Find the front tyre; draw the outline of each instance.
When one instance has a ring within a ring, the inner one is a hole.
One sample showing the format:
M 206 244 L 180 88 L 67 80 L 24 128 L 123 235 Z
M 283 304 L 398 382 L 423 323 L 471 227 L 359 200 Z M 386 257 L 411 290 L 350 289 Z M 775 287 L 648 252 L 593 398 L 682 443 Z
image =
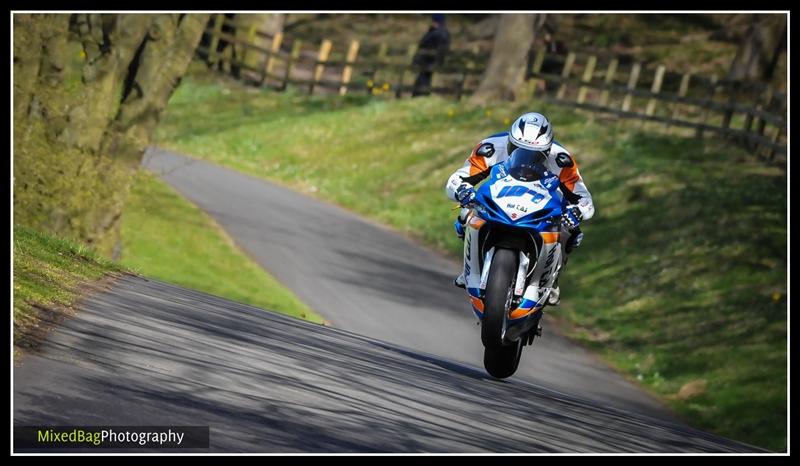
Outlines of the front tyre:
M 484 367 L 490 375 L 496 378 L 501 379 L 509 377 L 515 373 L 520 362 L 523 343 L 521 339 L 509 346 L 497 348 L 485 348 L 484 357 Z
M 515 277 L 517 269 L 517 255 L 514 251 L 507 249 L 496 249 L 490 267 L 486 288 L 484 303 L 484 312 L 481 325 L 481 336 L 484 347 L 488 349 L 500 349 L 508 345 L 504 340 L 510 304 L 513 297 L 513 285 L 512 281 Z

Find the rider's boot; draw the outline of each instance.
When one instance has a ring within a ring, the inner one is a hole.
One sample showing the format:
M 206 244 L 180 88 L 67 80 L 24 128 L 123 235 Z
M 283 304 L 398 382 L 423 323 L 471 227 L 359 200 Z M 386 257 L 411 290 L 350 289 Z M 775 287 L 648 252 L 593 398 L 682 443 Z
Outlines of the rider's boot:
M 580 227 L 577 227 L 569 232 L 569 236 L 565 243 L 563 261 L 561 268 L 548 297 L 547 304 L 550 306 L 558 306 L 560 303 L 560 288 L 558 285 L 558 281 L 563 272 L 568 260 L 568 256 L 573 250 L 579 246 L 583 238 L 583 234 L 580 229 Z
M 558 278 L 556 278 L 553 288 L 548 296 L 547 305 L 552 306 L 558 306 L 560 303 L 560 288 L 558 285 Z M 563 265 L 562 268 L 563 270 Z

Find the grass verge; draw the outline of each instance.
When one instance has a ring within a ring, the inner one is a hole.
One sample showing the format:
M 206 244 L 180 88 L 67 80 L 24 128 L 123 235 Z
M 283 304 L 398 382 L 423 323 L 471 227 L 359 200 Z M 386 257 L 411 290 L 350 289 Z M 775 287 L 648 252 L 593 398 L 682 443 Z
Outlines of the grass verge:
M 82 293 L 82 287 L 102 279 L 125 271 L 124 267 L 103 258 L 85 246 L 20 225 L 13 225 L 13 297 L 14 353 L 15 361 L 27 349 L 35 348 L 44 336 L 58 320 L 71 313 L 72 306 Z
M 148 276 L 244 303 L 322 324 L 323 318 L 312 311 L 274 278 L 243 253 L 225 232 L 208 216 L 153 175 L 141 171 L 136 176 L 123 217 L 122 228 L 123 251 L 121 260 L 122 264 Z
M 554 122 L 557 139 L 574 153 L 597 206 L 597 216 L 585 224 L 586 241 L 572 259 L 562 280 L 562 306 L 557 312 L 572 337 L 589 346 L 633 380 L 659 396 L 691 425 L 776 451 L 786 450 L 787 182 L 785 169 L 763 165 L 743 151 L 714 140 L 696 140 L 676 130 L 670 135 L 650 133 L 637 122 L 612 120 L 546 105 L 538 105 Z M 443 183 L 481 137 L 507 128 L 513 118 L 531 107 L 512 104 L 478 107 L 434 97 L 398 101 L 364 97 L 310 97 L 241 88 L 237 83 L 188 76 L 172 98 L 158 136 L 161 145 L 278 182 L 337 203 L 395 227 L 451 254 L 460 255 L 461 245 L 452 232 L 452 204 L 444 197 Z

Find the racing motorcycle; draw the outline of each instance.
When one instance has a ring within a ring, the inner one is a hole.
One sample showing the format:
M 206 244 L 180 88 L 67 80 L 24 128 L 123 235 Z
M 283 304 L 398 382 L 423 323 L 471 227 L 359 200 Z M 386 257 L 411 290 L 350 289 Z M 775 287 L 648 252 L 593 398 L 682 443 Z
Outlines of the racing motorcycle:
M 497 378 L 506 378 L 514 374 L 518 367 L 523 347 L 532 344 L 536 336 L 541 336 L 540 321 L 549 295 L 561 268 L 561 245 L 559 241 L 561 218 L 565 203 L 559 188 L 559 177 L 546 170 L 542 153 L 523 149 L 516 149 L 508 160 L 493 167 L 488 178 L 477 190 L 466 219 L 467 228 L 464 244 L 466 257 L 464 275 L 471 304 L 481 326 L 481 337 L 484 348 L 484 366 L 488 373 Z M 469 270 L 472 255 L 479 257 L 479 270 Z

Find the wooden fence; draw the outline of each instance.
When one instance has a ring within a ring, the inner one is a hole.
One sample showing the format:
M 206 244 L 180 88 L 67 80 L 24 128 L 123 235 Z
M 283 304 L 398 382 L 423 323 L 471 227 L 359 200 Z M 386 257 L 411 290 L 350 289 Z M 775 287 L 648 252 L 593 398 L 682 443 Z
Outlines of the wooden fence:
M 769 161 L 787 154 L 786 95 L 770 86 L 727 82 L 715 76 L 706 77 L 690 73 L 670 73 L 664 66 L 646 67 L 641 63 L 626 61 L 624 57 L 584 55 L 579 54 L 551 55 L 541 49 L 532 51 L 529 57 L 524 91 L 519 94 L 519 100 L 537 100 L 584 110 L 640 120 L 642 124 L 668 131 L 693 131 L 698 139 L 709 133 L 716 133 L 744 145 Z M 378 46 L 362 46 L 358 40 L 335 46 L 329 39 L 313 45 L 300 39 L 268 34 L 251 25 L 244 28 L 219 14 L 206 32 L 210 37 L 209 46 L 197 49 L 210 65 L 226 69 L 238 77 L 257 85 L 283 90 L 292 87 L 308 92 L 345 95 L 349 93 L 367 93 L 398 98 L 411 95 L 419 68 L 414 63 L 416 45 L 399 48 L 385 43 Z M 474 92 L 478 85 L 489 55 L 471 50 L 450 52 L 442 65 L 432 68 L 433 80 L 429 92 L 460 99 Z M 239 29 L 237 35 L 223 32 L 223 25 Z

